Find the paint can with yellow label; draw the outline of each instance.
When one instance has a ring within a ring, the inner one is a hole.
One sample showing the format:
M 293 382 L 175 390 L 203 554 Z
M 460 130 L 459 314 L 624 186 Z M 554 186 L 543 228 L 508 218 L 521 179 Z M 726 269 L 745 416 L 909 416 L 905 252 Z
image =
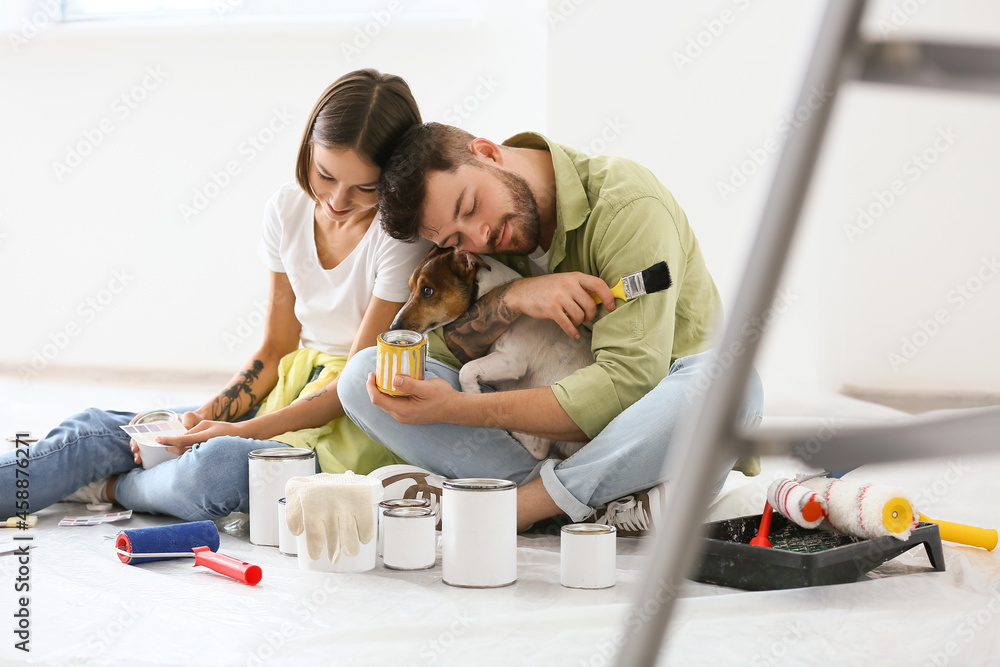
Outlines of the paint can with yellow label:
M 407 330 L 397 330 L 381 333 L 377 341 L 376 380 L 377 388 L 383 393 L 393 395 L 409 395 L 393 389 L 392 380 L 397 375 L 402 375 L 423 381 L 427 352 L 427 338 L 422 334 Z

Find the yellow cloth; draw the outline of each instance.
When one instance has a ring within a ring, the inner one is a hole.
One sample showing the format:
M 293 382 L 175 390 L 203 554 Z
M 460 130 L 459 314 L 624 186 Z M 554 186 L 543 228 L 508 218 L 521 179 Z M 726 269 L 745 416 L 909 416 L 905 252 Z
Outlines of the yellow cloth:
M 365 474 L 383 466 L 405 462 L 382 445 L 372 440 L 346 416 L 333 420 L 320 427 L 287 432 L 269 439 L 296 447 L 314 449 L 322 471 L 328 473 L 343 473 L 350 469 L 359 474 Z M 341 373 L 347 361 L 347 357 L 330 355 L 311 348 L 301 348 L 281 358 L 277 386 L 266 396 L 256 416 L 262 416 L 286 407 L 299 398 L 311 394 L 327 385 Z M 313 381 L 309 381 L 317 365 L 324 368 Z

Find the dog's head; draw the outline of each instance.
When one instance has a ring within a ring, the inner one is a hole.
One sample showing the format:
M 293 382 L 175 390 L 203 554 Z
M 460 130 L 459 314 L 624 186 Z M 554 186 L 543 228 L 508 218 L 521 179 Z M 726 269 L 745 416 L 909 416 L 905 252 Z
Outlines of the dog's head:
M 423 333 L 451 322 L 467 310 L 477 297 L 476 277 L 479 267 L 490 267 L 475 254 L 463 250 L 435 247 L 417 266 L 409 281 L 410 296 L 397 315 L 391 326 L 391 330 L 406 329 Z

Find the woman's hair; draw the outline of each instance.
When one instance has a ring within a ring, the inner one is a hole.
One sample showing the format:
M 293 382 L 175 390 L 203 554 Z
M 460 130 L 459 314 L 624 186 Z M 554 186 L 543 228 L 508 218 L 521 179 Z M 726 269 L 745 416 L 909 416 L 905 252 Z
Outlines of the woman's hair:
M 296 181 L 315 200 L 308 178 L 314 143 L 326 148 L 351 149 L 380 168 L 384 167 L 398 140 L 408 128 L 421 124 L 420 113 L 407 83 L 399 76 L 381 73 L 373 69 L 362 69 L 344 75 L 325 90 L 311 113 L 302 138 L 296 164 Z

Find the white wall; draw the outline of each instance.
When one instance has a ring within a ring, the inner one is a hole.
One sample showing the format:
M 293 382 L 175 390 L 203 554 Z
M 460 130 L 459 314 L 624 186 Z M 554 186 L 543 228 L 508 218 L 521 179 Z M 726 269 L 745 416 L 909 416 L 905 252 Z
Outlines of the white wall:
M 947 296 L 957 283 L 972 279 L 984 256 L 1000 250 L 1000 232 L 991 187 L 998 175 L 997 101 L 852 86 L 840 98 L 783 283 L 782 311 L 768 328 L 757 364 L 767 386 L 781 391 L 858 388 L 889 392 L 972 393 L 1000 390 L 1000 359 L 995 342 L 1000 326 L 1000 279 L 993 282 L 960 312 Z M 550 35 L 550 133 L 568 143 L 631 157 L 651 167 L 684 206 L 726 303 L 734 297 L 778 157 L 763 150 L 783 136 L 779 124 L 792 109 L 824 3 L 724 0 L 695 3 L 583 2 L 548 0 L 555 19 Z M 927 0 L 883 0 L 872 3 L 865 21 L 866 35 L 921 36 L 997 43 L 1000 32 L 1000 5 L 984 0 L 938 3 Z M 962 139 L 909 189 L 870 231 L 850 242 L 843 229 L 855 208 L 870 201 L 874 189 L 889 183 L 911 153 L 930 145 L 938 126 L 961 128 Z M 887 353 L 901 346 L 900 337 L 918 331 L 920 321 L 944 307 L 952 318 L 920 353 L 894 370 L 887 362 Z M 608 118 L 626 127 L 604 147 L 599 136 Z
M 324 86 L 349 68 L 371 65 L 407 77 L 427 119 L 453 122 L 494 140 L 527 128 L 541 130 L 565 144 L 631 157 L 650 167 L 684 205 L 726 302 L 733 298 L 775 165 L 784 115 L 791 111 L 823 4 L 749 0 L 690 2 L 558 0 L 493 3 L 484 1 L 453 6 L 441 16 L 401 14 L 349 63 L 341 49 L 371 17 L 364 13 L 339 21 L 215 21 L 142 27 L 48 26 L 17 52 L 0 42 L 0 119 L 6 135 L 0 169 L 0 273 L 4 319 L 0 362 L 17 371 L 38 352 L 57 349 L 48 367 L 86 366 L 230 371 L 252 351 L 262 331 L 252 326 L 244 343 L 231 344 L 262 298 L 266 275 L 254 255 L 262 205 L 277 185 L 289 179 L 303 118 Z M 839 102 L 784 286 L 789 304 L 768 329 L 758 366 L 770 386 L 966 392 L 1000 390 L 1000 358 L 989 347 L 1000 325 L 1000 281 L 989 282 L 912 360 L 893 370 L 886 356 L 939 308 L 954 308 L 947 293 L 978 270 L 981 255 L 1000 249 L 991 187 L 997 175 L 996 101 L 867 89 L 848 90 Z M 1000 6 L 990 1 L 879 0 L 865 21 L 869 33 L 936 35 L 980 41 L 997 40 Z M 900 173 L 907 156 L 931 143 L 937 126 L 960 126 L 961 139 L 870 228 L 851 242 L 844 230 L 854 211 Z M 178 209 L 232 159 L 242 170 L 203 211 L 186 223 Z M 51 167 L 107 116 L 115 130 L 61 182 Z M 142 82 L 147 66 L 160 66 L 168 75 L 125 119 L 115 115 L 115 99 Z M 251 160 L 240 148 L 247 136 L 265 129 L 276 108 L 288 110 L 293 121 Z M 132 278 L 91 321 L 78 305 L 102 295 L 118 269 Z M 156 321 L 147 314 L 152 304 L 164 304 L 170 316 Z M 75 323 L 79 331 L 57 350 L 61 331 Z
M 233 372 L 254 350 L 262 334 L 258 306 L 265 297 L 266 271 L 255 254 L 264 204 L 272 192 L 294 177 L 294 160 L 306 116 L 322 90 L 342 73 L 368 65 L 406 77 L 426 119 L 472 124 L 488 135 L 506 136 L 524 128 L 546 128 L 545 7 L 527 0 L 496 6 L 489 2 L 467 3 L 438 15 L 402 10 L 384 28 L 370 29 L 371 14 L 357 14 L 338 20 L 304 18 L 268 21 L 209 18 L 199 23 L 105 24 L 48 24 L 24 44 L 0 40 L 0 127 L 4 128 L 3 156 L 0 160 L 0 308 L 4 318 L 0 362 L 29 380 L 58 367 L 84 366 Z M 57 174 L 52 163 L 65 163 L 70 150 L 86 151 L 96 144 L 71 171 Z M 231 163 L 238 171 L 223 187 L 216 189 L 212 179 Z M 357 34 L 366 27 L 374 35 L 366 46 Z M 143 98 L 130 109 L 120 96 Z M 523 40 L 516 50 L 508 47 L 514 33 Z M 205 207 L 192 216 L 181 205 Z M 195 191 L 215 197 L 196 201 Z M 368 3 L 388 8 L 399 3 Z

